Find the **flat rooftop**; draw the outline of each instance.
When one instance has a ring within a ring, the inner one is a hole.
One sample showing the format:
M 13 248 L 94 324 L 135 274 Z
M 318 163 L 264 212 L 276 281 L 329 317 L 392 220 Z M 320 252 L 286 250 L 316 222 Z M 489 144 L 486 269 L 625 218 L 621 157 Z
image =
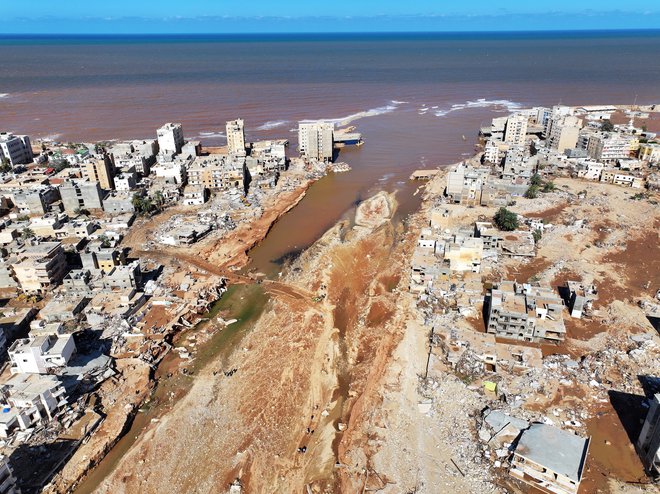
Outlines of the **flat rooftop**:
M 570 432 L 545 424 L 535 423 L 522 433 L 516 449 L 515 453 L 566 477 L 575 482 L 579 482 L 581 479 L 589 445 L 589 440 L 578 436 Z

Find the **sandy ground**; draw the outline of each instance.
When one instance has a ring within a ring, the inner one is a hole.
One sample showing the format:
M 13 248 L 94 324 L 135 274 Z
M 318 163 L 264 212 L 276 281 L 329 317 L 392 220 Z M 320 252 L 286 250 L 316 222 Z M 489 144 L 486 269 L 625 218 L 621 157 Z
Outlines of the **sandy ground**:
M 227 492 L 232 481 L 239 478 L 245 492 L 421 492 L 455 492 L 460 493 L 525 492 L 497 473 L 480 455 L 474 419 L 490 398 L 461 380 L 436 355 L 430 359 L 429 380 L 419 379 L 427 371 L 428 335 L 407 291 L 409 258 L 434 198 L 433 194 L 406 226 L 390 223 L 392 202 L 371 202 L 358 226 L 340 222 L 296 260 L 279 282 L 263 282 L 271 300 L 263 314 L 227 361 L 212 362 L 197 375 L 188 394 L 142 436 L 97 491 L 105 493 L 160 492 Z M 567 179 L 557 179 L 558 190 L 534 200 L 520 199 L 512 210 L 552 224 L 539 243 L 538 256 L 531 261 L 503 260 L 483 279 L 511 278 L 539 280 L 556 286 L 568 278 L 597 283 L 601 294 L 591 320 L 567 322 L 569 339 L 562 347 L 544 348 L 544 354 L 592 355 L 619 337 L 653 331 L 636 302 L 651 299 L 660 284 L 658 246 L 660 211 L 649 199 L 633 200 L 634 189 Z M 601 399 L 589 409 L 607 422 L 596 438 L 612 448 L 593 447 L 584 492 L 640 492 L 640 486 L 624 484 L 639 478 L 641 466 L 610 405 Z M 547 396 L 529 397 L 539 411 L 549 406 L 574 407 L 589 402 L 589 390 L 578 387 L 563 389 L 559 385 L 546 388 Z M 211 272 L 220 268 L 224 254 L 210 258 L 211 251 L 222 246 L 210 240 L 201 246 L 205 255 L 163 252 L 163 259 L 190 263 Z M 631 367 L 611 371 L 612 385 L 642 392 L 630 377 Z M 472 208 L 460 218 L 466 223 L 495 214 L 492 208 Z M 442 174 L 428 186 L 438 194 Z M 245 243 L 239 232 L 232 248 Z M 476 329 L 484 322 L 477 318 L 469 326 Z M 217 370 L 238 369 L 231 377 Z M 587 198 L 577 197 L 585 189 Z M 270 219 L 284 213 L 284 207 Z

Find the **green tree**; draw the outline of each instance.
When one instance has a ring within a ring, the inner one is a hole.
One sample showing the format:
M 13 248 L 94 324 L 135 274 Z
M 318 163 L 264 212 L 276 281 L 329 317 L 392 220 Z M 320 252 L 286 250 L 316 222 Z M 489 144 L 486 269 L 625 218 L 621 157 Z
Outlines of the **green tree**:
M 21 237 L 25 240 L 36 237 L 34 232 L 31 228 L 27 227 L 22 230 Z
M 603 121 L 601 125 L 601 130 L 605 132 L 611 132 L 614 130 L 614 126 L 612 122 L 608 119 L 607 119 Z
M 163 195 L 162 191 L 159 190 L 154 193 L 153 197 L 153 201 L 158 211 L 162 211 L 163 207 L 165 203 L 165 199 Z
M 148 197 L 143 197 L 137 194 L 135 194 L 132 199 L 133 206 L 138 214 L 143 215 L 149 214 L 153 211 L 155 207 L 152 200 Z
M 533 238 L 535 243 L 538 243 L 542 237 L 542 231 L 541 229 L 537 229 L 532 232 Z
M 538 197 L 539 190 L 539 186 L 537 185 L 531 185 L 527 190 L 523 196 L 529 199 L 534 199 Z
M 537 173 L 536 173 L 531 177 L 530 181 L 531 185 L 540 186 L 542 182 L 542 180 L 541 176 Z
M 512 231 L 518 228 L 518 219 L 517 215 L 513 212 L 505 208 L 506 207 L 501 207 L 495 215 L 493 220 L 500 230 L 507 231 Z
M 544 184 L 542 191 L 546 193 L 555 191 L 556 190 L 556 186 L 555 185 L 552 181 L 549 181 Z
M 10 162 L 8 158 L 4 157 L 1 162 L 0 165 L 0 171 L 3 172 L 8 172 L 12 170 L 12 167 Z

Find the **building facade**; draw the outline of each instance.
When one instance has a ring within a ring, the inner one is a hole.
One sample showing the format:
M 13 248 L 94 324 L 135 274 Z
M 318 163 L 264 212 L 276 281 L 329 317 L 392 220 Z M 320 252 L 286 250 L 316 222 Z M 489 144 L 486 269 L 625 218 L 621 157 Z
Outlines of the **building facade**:
M 159 148 L 159 153 L 173 155 L 179 154 L 184 144 L 184 139 L 182 125 L 179 123 L 167 123 L 157 130 L 157 137 Z
M 231 121 L 226 122 L 226 130 L 228 153 L 232 155 L 241 156 L 245 156 L 246 154 L 245 142 L 244 123 L 243 119 L 238 119 Z
M 310 158 L 322 161 L 332 161 L 334 149 L 334 124 L 327 122 L 311 122 L 309 123 L 300 123 L 298 132 L 299 148 L 301 154 Z
M 8 133 L 0 133 L 0 161 L 7 160 L 12 167 L 19 164 L 29 164 L 34 160 L 30 139 L 27 135 L 22 135 L 18 136 Z

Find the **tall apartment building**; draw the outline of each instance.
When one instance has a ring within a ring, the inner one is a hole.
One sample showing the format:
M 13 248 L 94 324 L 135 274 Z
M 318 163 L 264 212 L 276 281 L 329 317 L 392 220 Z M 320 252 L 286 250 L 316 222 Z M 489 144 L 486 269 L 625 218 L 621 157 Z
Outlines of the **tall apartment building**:
M 566 332 L 562 317 L 563 304 L 561 298 L 549 288 L 518 283 L 513 281 L 504 281 L 493 287 L 491 291 L 487 324 L 487 332 L 502 337 L 532 342 L 546 340 L 554 342 L 559 342 L 564 340 Z
M 312 122 L 308 123 L 299 123 L 299 129 L 298 136 L 300 153 L 308 157 L 324 161 L 332 161 L 333 157 L 334 143 L 334 124 L 326 122 Z
M 226 131 L 228 151 L 230 155 L 242 156 L 246 155 L 245 143 L 244 122 L 242 118 L 226 122 Z
M 227 189 L 236 188 L 244 192 L 246 172 L 245 158 L 232 157 L 225 155 L 217 155 L 201 156 L 196 158 L 187 170 L 188 178 L 188 184 L 192 186 L 199 186 L 211 189 Z
M 16 258 L 12 263 L 14 274 L 22 290 L 29 292 L 41 292 L 51 288 L 61 282 L 67 271 L 67 264 L 66 259 L 61 242 L 44 242 L 26 247 L 24 251 L 17 254 Z
M 184 139 L 182 125 L 179 123 L 167 123 L 157 130 L 157 137 L 159 148 L 159 153 L 172 155 L 180 153 L 184 143 Z
M 103 190 L 114 190 L 115 186 L 114 181 L 115 169 L 113 156 L 111 154 L 103 153 L 98 159 L 94 159 L 85 163 L 81 166 L 81 170 L 83 179 L 93 182 L 98 182 Z
M 654 395 L 649 408 L 636 445 L 643 464 L 647 472 L 654 477 L 660 477 L 660 393 Z
M 557 116 L 553 118 L 553 122 L 550 128 L 550 133 L 548 137 L 549 147 L 563 153 L 566 149 L 575 149 L 577 146 L 582 122 L 578 117 L 567 115 L 569 116 Z
M 22 135 L 18 136 L 4 132 L 0 134 L 0 161 L 7 159 L 12 166 L 20 164 L 27 164 L 33 162 L 33 154 L 30 139 L 27 135 Z
M 62 184 L 59 189 L 61 199 L 65 209 L 69 213 L 75 213 L 76 210 L 83 209 L 103 209 L 103 192 L 99 183 L 95 181 L 93 182 L 87 181 L 83 182 L 71 181 L 67 181 Z
M 525 115 L 521 114 L 514 114 L 507 119 L 504 135 L 504 142 L 514 145 L 524 145 L 526 137 L 529 118 Z
M 611 162 L 620 159 L 626 159 L 630 157 L 639 146 L 639 142 L 637 138 L 633 136 L 626 136 L 617 134 L 601 133 L 597 133 L 589 136 L 586 146 L 588 156 L 593 159 L 603 162 Z

